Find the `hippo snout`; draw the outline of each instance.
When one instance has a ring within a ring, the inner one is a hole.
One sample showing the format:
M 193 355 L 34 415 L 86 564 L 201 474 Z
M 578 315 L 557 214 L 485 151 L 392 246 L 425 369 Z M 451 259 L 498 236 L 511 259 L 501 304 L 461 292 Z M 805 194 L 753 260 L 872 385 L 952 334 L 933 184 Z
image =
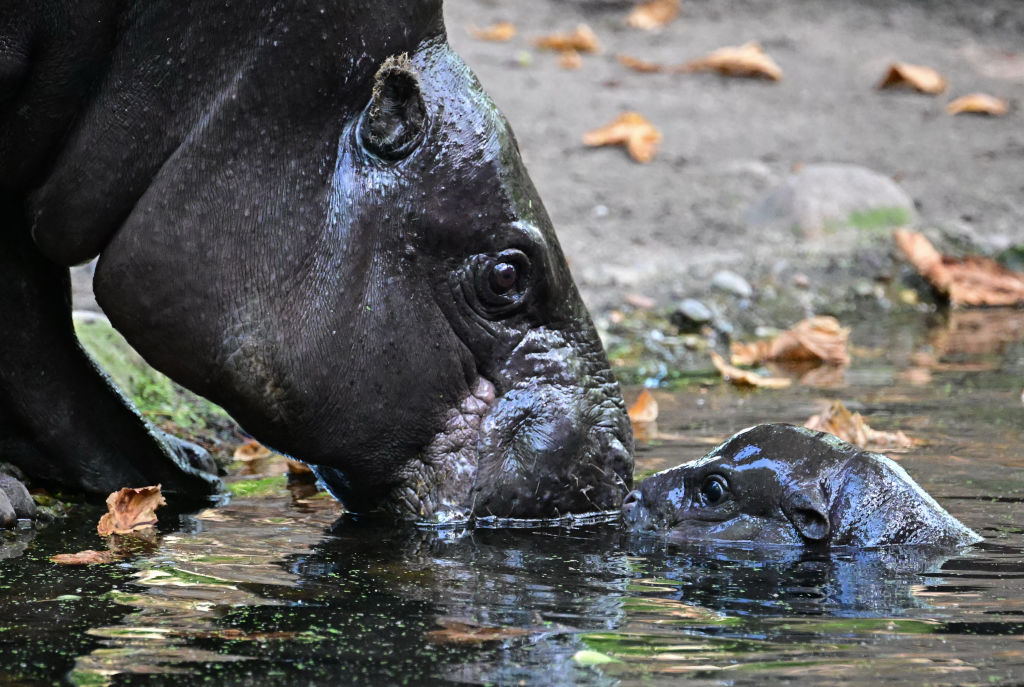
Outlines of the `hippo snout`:
M 622 516 L 624 524 L 631 529 L 648 529 L 650 524 L 650 512 L 644 503 L 643 493 L 640 490 L 634 489 L 627 494 L 623 501 L 622 508 Z

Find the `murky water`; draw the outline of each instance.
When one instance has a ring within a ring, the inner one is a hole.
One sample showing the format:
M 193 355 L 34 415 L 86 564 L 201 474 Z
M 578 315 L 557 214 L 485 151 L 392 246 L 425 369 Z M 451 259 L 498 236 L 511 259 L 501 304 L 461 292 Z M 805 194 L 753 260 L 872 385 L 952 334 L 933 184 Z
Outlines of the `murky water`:
M 639 469 L 646 473 L 692 459 L 738 429 L 762 421 L 802 422 L 831 399 L 840 398 L 879 429 L 899 428 L 928 443 L 893 456 L 950 511 L 987 538 L 984 544 L 944 559 L 925 560 L 898 552 L 821 556 L 786 550 L 669 549 L 652 541 L 627 541 L 612 524 L 539 530 L 395 531 L 339 518 L 337 504 L 322 498 L 298 498 L 286 493 L 235 500 L 226 507 L 177 516 L 161 514 L 160 537 L 123 563 L 82 568 L 51 564 L 50 554 L 105 547 L 93 528 L 99 511 L 79 507 L 65 527 L 20 535 L 26 554 L 0 562 L 0 683 L 7 684 L 315 684 L 669 684 L 686 676 L 691 684 L 1006 684 L 1024 681 L 1024 312 L 958 314 L 954 321 L 878 321 L 855 331 L 855 363 L 844 372 L 806 380 L 820 385 L 746 394 L 723 386 L 658 393 L 662 439 L 639 452 Z M 583 651 L 599 652 L 615 661 L 589 666 Z

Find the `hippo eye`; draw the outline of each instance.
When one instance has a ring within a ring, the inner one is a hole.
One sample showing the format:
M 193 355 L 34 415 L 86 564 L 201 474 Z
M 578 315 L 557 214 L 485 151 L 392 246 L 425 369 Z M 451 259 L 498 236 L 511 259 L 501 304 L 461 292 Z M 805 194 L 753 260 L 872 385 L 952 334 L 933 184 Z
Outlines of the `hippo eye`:
M 700 489 L 700 493 L 706 505 L 712 506 L 716 506 L 725 501 L 728 496 L 728 482 L 723 476 L 715 474 L 707 477 L 702 484 Z
M 475 276 L 474 299 L 483 315 L 492 318 L 508 316 L 519 309 L 526 301 L 528 295 L 531 270 L 530 261 L 524 253 L 511 248 L 494 255 L 478 255 L 473 260 Z
M 490 284 L 495 293 L 503 294 L 511 290 L 517 285 L 518 275 L 515 265 L 507 262 L 500 262 L 491 267 L 490 280 Z

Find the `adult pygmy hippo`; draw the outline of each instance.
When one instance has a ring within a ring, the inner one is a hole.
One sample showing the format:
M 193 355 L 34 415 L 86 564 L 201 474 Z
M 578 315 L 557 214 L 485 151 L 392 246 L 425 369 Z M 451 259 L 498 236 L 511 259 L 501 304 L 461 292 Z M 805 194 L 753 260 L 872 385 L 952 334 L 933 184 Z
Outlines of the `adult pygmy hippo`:
M 623 508 L 625 522 L 631 530 L 660 532 L 676 542 L 751 542 L 759 544 L 877 547 L 907 545 L 955 548 L 979 542 L 982 538 L 949 514 L 892 460 L 880 454 L 867 452 L 832 435 L 786 424 L 764 424 L 739 432 L 703 458 L 648 477 L 626 499 Z
M 261 442 L 306 462 L 353 511 L 382 509 L 402 517 L 433 521 L 477 515 L 535 517 L 618 508 L 631 485 L 632 438 L 625 408 L 597 335 L 574 286 L 547 214 L 526 173 L 509 126 L 446 41 L 440 0 L 237 1 L 159 0 L 9 0 L 0 6 L 0 358 L 0 449 L 31 476 L 94 493 L 159 482 L 168 493 L 197 497 L 217 487 L 194 450 L 149 428 L 82 353 L 71 328 L 67 267 L 99 255 L 94 283 L 97 299 L 113 324 L 149 362 L 180 383 L 220 404 Z

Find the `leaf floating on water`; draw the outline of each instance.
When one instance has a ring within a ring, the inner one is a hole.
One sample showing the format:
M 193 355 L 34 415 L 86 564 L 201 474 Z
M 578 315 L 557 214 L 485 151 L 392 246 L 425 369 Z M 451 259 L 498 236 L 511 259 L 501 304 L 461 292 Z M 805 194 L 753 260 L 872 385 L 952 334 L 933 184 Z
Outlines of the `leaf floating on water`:
M 630 27 L 646 30 L 652 30 L 664 27 L 678 16 L 680 9 L 680 0 L 649 0 L 634 7 L 627 18 L 627 23 Z
M 444 629 L 429 631 L 423 636 L 432 643 L 447 644 L 477 644 L 504 640 L 529 635 L 531 631 L 523 628 L 486 626 L 466 621 L 447 618 L 441 618 L 436 621 Z
M 653 62 L 647 61 L 624 54 L 616 54 L 616 59 L 622 64 L 628 68 L 640 73 L 658 73 L 666 70 L 665 66 Z
M 675 70 L 686 73 L 693 72 L 713 71 L 726 76 L 769 79 L 775 81 L 780 81 L 783 74 L 781 68 L 767 55 L 755 40 L 738 47 L 723 47 L 703 57 L 688 61 Z
M 580 650 L 573 655 L 572 659 L 576 664 L 584 667 L 589 666 L 601 665 L 611 663 L 621 663 L 621 660 L 600 652 L 592 650 Z
M 113 551 L 84 550 L 76 553 L 68 554 L 59 554 L 51 556 L 50 560 L 55 563 L 66 565 L 81 565 L 104 564 L 112 563 L 121 560 L 123 556 Z
M 947 87 L 947 81 L 939 72 L 929 67 L 900 62 L 891 64 L 885 76 L 879 84 L 877 89 L 911 89 L 925 94 L 936 95 L 945 91 Z
M 893 233 L 897 244 L 917 271 L 955 306 L 1008 306 L 1024 304 L 1024 273 L 1013 272 L 992 259 L 976 256 L 970 256 L 960 259 L 941 255 L 922 234 L 902 229 Z
M 763 377 L 752 371 L 744 370 L 730 365 L 716 352 L 712 351 L 711 356 L 713 364 L 726 380 L 737 386 L 742 386 L 779 389 L 791 386 L 791 380 L 786 378 Z
M 624 145 L 632 158 L 639 163 L 649 163 L 653 158 L 658 146 L 662 139 L 660 131 L 644 117 L 636 112 L 625 112 L 610 124 L 584 134 L 583 143 L 588 146 Z
M 167 504 L 161 493 L 160 485 L 137 488 L 124 488 L 109 495 L 106 501 L 109 511 L 102 516 L 97 526 L 97 530 L 102 537 L 114 534 L 125 534 L 152 527 L 157 523 L 156 508 Z
M 836 318 L 829 316 L 819 316 L 805 319 L 773 339 L 746 344 L 738 342 L 731 343 L 731 362 L 735 365 L 751 365 L 769 361 L 795 362 L 816 361 L 846 366 L 850 361 L 847 347 L 850 330 L 841 326 Z
M 475 38 L 479 40 L 502 42 L 510 41 L 517 33 L 517 28 L 513 23 L 505 21 L 496 23 L 484 28 L 473 27 L 469 27 L 468 32 Z
M 559 52 L 574 51 L 580 53 L 598 53 L 601 49 L 601 45 L 594 31 L 587 24 L 581 24 L 572 32 L 551 34 L 534 39 L 533 44 L 540 49 Z
M 871 428 L 860 413 L 852 413 L 837 399 L 822 413 L 810 417 L 805 423 L 806 428 L 830 433 L 846 441 L 870 450 L 887 450 L 909 448 L 914 446 L 916 442 L 901 431 L 888 432 Z
M 968 114 L 974 114 L 996 116 L 1002 116 L 1008 113 L 1009 107 L 1005 100 L 983 93 L 975 93 L 960 97 L 950 102 L 946 108 L 949 115 Z

